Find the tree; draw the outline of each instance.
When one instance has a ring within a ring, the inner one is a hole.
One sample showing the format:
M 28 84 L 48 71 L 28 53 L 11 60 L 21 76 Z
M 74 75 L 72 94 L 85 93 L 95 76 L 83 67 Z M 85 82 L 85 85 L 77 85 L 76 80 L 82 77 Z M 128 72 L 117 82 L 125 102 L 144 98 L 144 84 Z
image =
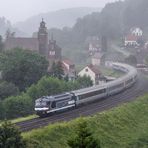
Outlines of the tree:
M 8 97 L 13 95 L 14 96 L 19 94 L 19 90 L 18 89 L 14 84 L 6 82 L 7 81 L 3 81 L 1 82 L 0 83 L 0 100 L 2 100 Z
M 28 95 L 23 93 L 22 95 L 14 97 L 13 96 L 5 99 L 3 102 L 3 106 L 5 109 L 5 118 L 15 118 L 25 116 L 32 113 L 33 111 L 33 104 L 32 99 Z
M 62 79 L 64 74 L 63 67 L 62 68 L 62 64 L 59 60 L 56 64 L 55 61 L 52 65 L 51 70 L 51 75 L 58 78 L 58 79 Z
M 1 35 L 0 36 L 0 52 L 2 52 L 4 47 L 3 39 Z
M 5 115 L 5 109 L 3 105 L 2 101 L 0 101 L 0 120 L 3 119 L 4 119 Z
M 86 121 L 82 119 L 79 123 L 77 128 L 76 131 L 77 135 L 73 138 L 68 140 L 68 145 L 72 148 L 100 148 L 100 145 L 96 139 L 93 138 L 95 137 L 93 137 L 91 132 L 89 130 L 87 126 L 87 122 Z
M 77 81 L 80 85 L 81 88 L 84 88 L 89 87 L 93 85 L 93 82 L 89 76 L 84 75 L 83 77 L 78 77 Z
M 9 122 L 5 121 L 0 127 L 0 148 L 24 148 L 26 147 L 26 143 L 23 139 L 20 132 L 17 127 L 16 127 L 12 124 Z
M 25 50 L 18 48 L 14 48 L 16 49 L 9 50 L 4 52 L 0 54 L 0 68 L 2 72 L 2 79 L 9 82 L 14 83 L 21 91 L 28 87 L 32 84 L 37 82 L 42 76 L 46 75 L 48 66 L 48 61 L 42 56 L 36 53 L 29 50 Z
M 126 64 L 127 63 L 135 66 L 137 64 L 137 60 L 135 56 L 133 55 L 131 55 L 126 58 L 125 59 Z

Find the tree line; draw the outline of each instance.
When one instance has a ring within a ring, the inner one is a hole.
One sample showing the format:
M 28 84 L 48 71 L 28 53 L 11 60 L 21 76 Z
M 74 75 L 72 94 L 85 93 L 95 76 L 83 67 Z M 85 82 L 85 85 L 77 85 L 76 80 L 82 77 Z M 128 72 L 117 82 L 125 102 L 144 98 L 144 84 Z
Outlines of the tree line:
M 78 18 L 76 23 L 75 24 L 72 28 L 64 27 L 62 30 L 54 28 L 49 30 L 50 34 L 52 32 L 57 40 L 62 46 L 71 44 L 71 46 L 72 46 L 79 43 L 83 44 L 88 36 L 98 36 L 100 37 L 105 36 L 110 39 L 112 40 L 116 40 L 122 37 L 128 32 L 130 28 L 135 27 L 139 27 L 143 29 L 146 34 L 148 34 L 148 23 L 147 19 L 148 9 L 148 1 L 146 0 L 126 0 L 124 1 L 118 1 L 106 4 L 106 5 L 102 10 L 101 12 L 95 12 L 91 14 L 87 15 L 82 18 Z

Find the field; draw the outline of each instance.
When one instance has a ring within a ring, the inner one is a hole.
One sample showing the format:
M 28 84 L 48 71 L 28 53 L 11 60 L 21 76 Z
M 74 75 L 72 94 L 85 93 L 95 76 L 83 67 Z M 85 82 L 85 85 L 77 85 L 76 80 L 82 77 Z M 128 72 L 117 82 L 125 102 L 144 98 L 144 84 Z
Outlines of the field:
M 91 117 L 83 118 L 87 121 L 89 129 L 92 131 L 93 135 L 101 144 L 101 148 L 147 148 L 148 146 L 148 95 L 145 95 L 136 101 L 132 103 L 125 104 L 109 111 L 103 112 Z M 52 125 L 50 125 L 42 129 L 35 130 L 31 132 L 25 133 L 23 133 L 23 137 L 27 140 L 28 146 L 30 148 L 68 148 L 67 144 L 67 140 L 72 136 L 75 134 L 75 128 L 81 119 L 81 118 L 77 119 L 69 122 L 59 123 Z

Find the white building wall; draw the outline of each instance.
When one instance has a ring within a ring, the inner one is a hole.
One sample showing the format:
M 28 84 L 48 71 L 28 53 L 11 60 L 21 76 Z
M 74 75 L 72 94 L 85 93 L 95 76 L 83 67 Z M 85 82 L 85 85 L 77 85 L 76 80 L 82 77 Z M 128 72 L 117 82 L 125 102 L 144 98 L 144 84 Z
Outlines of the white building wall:
M 138 36 L 142 36 L 143 35 L 143 31 L 139 28 L 135 28 L 132 32 L 133 35 Z
M 85 75 L 90 77 L 93 82 L 94 86 L 95 84 L 95 74 L 88 66 L 86 67 L 78 73 L 78 77 L 79 76 L 83 77 Z
M 100 66 L 100 59 L 94 58 L 92 58 L 92 65 L 95 65 Z
M 125 46 L 130 45 L 138 45 L 137 41 L 125 41 Z

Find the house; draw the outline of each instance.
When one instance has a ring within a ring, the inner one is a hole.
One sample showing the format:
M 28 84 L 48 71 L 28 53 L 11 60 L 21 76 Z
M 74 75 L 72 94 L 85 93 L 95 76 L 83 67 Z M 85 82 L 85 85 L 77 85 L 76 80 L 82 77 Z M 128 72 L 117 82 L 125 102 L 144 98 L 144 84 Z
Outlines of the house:
M 76 76 L 76 71 L 75 66 L 70 60 L 66 59 L 65 59 L 63 60 L 62 61 L 62 65 L 64 72 L 65 76 L 67 76 L 69 80 L 75 80 Z
M 53 36 L 50 41 L 48 38 L 48 30 L 46 26 L 46 24 L 43 19 L 42 20 L 39 27 L 38 32 L 38 36 L 35 38 L 16 37 L 12 36 L 8 36 L 5 41 L 4 46 L 5 50 L 7 50 L 15 48 L 21 48 L 31 50 L 37 52 L 41 55 L 45 56 L 49 62 L 51 66 L 53 62 L 60 61 L 62 56 L 61 53 L 61 48 L 57 45 L 55 39 L 54 41 Z
M 140 37 L 143 36 L 143 32 L 142 29 L 141 29 L 137 27 L 134 27 L 130 29 L 130 31 L 132 35 Z
M 103 76 L 101 72 L 98 67 L 99 66 L 95 66 L 91 64 L 89 65 L 88 65 L 79 72 L 78 75 L 79 76 L 83 77 L 85 75 L 90 77 L 93 82 L 94 85 L 97 85 L 102 83 L 104 81 L 102 80 Z
M 124 45 L 127 46 L 139 46 L 138 41 L 137 43 L 138 37 L 134 35 L 129 34 L 131 35 L 127 35 L 125 38 L 125 40 Z
M 142 45 L 143 41 L 143 32 L 140 28 L 136 27 L 132 27 L 134 28 L 131 28 L 129 33 L 125 38 L 124 45 L 126 46 L 130 46 L 135 47 L 140 46 L 141 43 Z
M 91 37 L 87 37 L 86 42 L 89 54 L 92 55 L 96 52 L 97 52 L 101 51 L 100 42 L 99 38 L 96 36 L 89 36 Z
M 95 43 L 91 42 L 93 43 L 89 43 L 89 51 L 90 53 L 97 52 L 101 50 L 99 44 Z

